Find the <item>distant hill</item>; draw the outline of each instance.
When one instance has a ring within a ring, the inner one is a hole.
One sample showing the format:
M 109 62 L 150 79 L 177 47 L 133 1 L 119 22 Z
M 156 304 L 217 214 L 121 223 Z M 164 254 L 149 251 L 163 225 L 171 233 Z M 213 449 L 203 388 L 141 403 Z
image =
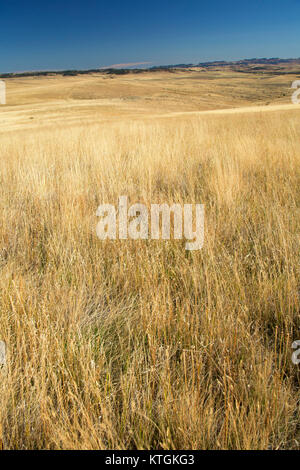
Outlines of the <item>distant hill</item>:
M 275 73 L 274 66 L 281 67 L 285 67 L 300 66 L 300 58 L 281 59 L 279 58 L 253 58 L 251 59 L 244 59 L 236 61 L 222 61 L 200 62 L 197 64 L 179 64 L 154 66 L 147 68 L 109 68 L 105 69 L 101 68 L 84 70 L 75 70 L 49 71 L 34 71 L 10 73 L 4 73 L 0 74 L 0 78 L 28 77 L 39 76 L 49 76 L 53 75 L 74 76 L 85 74 L 89 74 L 98 73 L 112 75 L 134 74 L 161 71 L 166 71 L 173 72 L 179 69 L 206 68 L 210 68 L 231 67 L 242 72 L 260 72 L 265 70 L 269 70 Z M 299 69 L 295 72 L 291 71 L 288 73 L 299 73 Z
M 300 64 L 300 58 L 297 59 L 293 58 L 289 59 L 271 58 L 253 58 L 251 59 L 245 59 L 237 61 L 219 61 L 207 62 L 199 63 L 198 66 L 203 67 L 230 66 L 243 65 L 247 65 L 245 66 L 260 64 L 273 65 L 296 64 Z

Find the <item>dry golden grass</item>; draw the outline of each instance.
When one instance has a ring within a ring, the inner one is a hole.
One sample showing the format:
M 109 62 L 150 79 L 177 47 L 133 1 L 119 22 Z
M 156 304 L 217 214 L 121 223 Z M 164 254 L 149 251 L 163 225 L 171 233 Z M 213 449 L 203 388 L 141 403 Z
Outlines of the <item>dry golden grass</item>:
M 8 348 L 8 365 L 0 371 L 0 419 L 4 447 L 8 449 L 236 449 L 299 448 L 299 367 L 291 362 L 291 343 L 299 337 L 299 236 L 300 174 L 299 111 L 261 113 L 175 116 L 171 118 L 122 120 L 102 122 L 70 124 L 48 129 L 42 126 L 0 135 L 0 215 L 1 219 L 0 238 L 0 339 L 5 340 Z M 200 251 L 186 252 L 183 241 L 100 241 L 96 236 L 96 208 L 102 201 L 117 204 L 118 195 L 128 195 L 130 202 L 203 203 L 206 211 L 204 248 Z
M 275 75 L 270 72 L 243 73 L 229 69 L 200 70 L 196 68 L 191 70 L 168 72 L 151 72 L 118 76 L 99 74 L 83 75 L 72 77 L 53 76 L 45 77 L 19 77 L 6 80 L 7 88 L 7 106 L 1 106 L 0 121 L 0 132 L 5 131 L 33 128 L 37 129 L 65 124 L 77 125 L 98 122 L 123 121 L 127 119 L 153 118 L 167 113 L 204 111 L 251 106 L 262 106 L 291 104 L 291 83 L 298 78 L 296 74 L 290 73 L 282 67 L 282 75 Z

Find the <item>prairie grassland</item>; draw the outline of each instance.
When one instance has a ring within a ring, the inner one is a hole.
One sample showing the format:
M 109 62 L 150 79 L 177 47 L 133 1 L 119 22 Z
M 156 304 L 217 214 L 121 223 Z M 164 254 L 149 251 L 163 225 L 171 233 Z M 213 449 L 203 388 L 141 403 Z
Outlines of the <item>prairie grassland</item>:
M 256 449 L 299 448 L 299 367 L 291 362 L 291 343 L 299 337 L 299 260 L 300 150 L 299 135 L 300 113 L 296 110 L 267 113 L 204 116 L 199 115 L 121 122 L 83 124 L 47 129 L 30 129 L 1 135 L 0 146 L 1 209 L 0 248 L 0 339 L 7 341 L 8 365 L 0 371 L 0 417 L 3 446 L 7 449 Z M 183 241 L 100 241 L 96 236 L 96 207 L 103 202 L 117 204 L 118 196 L 125 194 L 132 203 L 203 203 L 205 207 L 205 240 L 203 250 L 186 252 Z

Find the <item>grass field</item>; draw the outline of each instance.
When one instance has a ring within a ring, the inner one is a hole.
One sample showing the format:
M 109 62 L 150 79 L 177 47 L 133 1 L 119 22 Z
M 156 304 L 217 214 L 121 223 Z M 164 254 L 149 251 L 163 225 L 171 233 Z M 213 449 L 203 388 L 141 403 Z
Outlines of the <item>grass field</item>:
M 110 78 L 102 76 L 7 79 L 8 105 L 0 107 L 0 316 L 0 338 L 7 343 L 7 365 L 0 370 L 0 436 L 4 449 L 300 449 L 299 366 L 292 363 L 292 342 L 300 338 L 299 303 L 300 107 L 289 104 L 292 77 L 249 75 L 229 71 L 195 72 L 145 74 Z M 96 235 L 96 208 L 103 202 L 117 204 L 118 196 L 125 194 L 131 203 L 201 203 L 205 205 L 205 237 L 203 250 L 187 252 L 183 241 L 99 240 Z M 204 111 L 226 109 L 212 115 Z

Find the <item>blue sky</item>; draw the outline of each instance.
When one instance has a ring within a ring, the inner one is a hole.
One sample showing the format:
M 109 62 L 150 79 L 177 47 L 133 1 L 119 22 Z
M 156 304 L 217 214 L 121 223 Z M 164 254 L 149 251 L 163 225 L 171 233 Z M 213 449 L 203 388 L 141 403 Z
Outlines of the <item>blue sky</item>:
M 149 2 L 142 0 L 50 0 L 0 0 L 0 72 L 55 69 L 77 69 L 95 68 L 117 64 L 147 62 L 156 65 L 162 64 L 189 63 L 212 60 L 231 60 L 256 57 L 300 57 L 300 0 L 216 0 L 212 1 L 192 0 L 153 0 Z

